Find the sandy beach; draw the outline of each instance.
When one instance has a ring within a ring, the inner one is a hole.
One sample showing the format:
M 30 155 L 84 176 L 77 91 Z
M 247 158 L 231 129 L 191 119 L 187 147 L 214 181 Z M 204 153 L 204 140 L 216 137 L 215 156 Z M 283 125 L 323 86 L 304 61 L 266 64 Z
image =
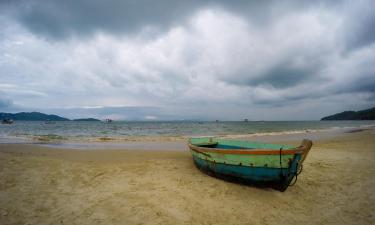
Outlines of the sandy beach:
M 84 150 L 52 148 L 33 144 L 0 144 L 0 224 L 160 224 L 373 224 L 375 216 L 375 129 L 369 129 L 344 134 L 329 138 L 315 140 L 314 146 L 304 165 L 304 170 L 295 186 L 291 187 L 285 192 L 227 182 L 203 174 L 194 166 L 190 153 L 186 150 L 135 150 L 107 149 Z M 299 142 L 289 138 L 284 141 L 298 146 Z

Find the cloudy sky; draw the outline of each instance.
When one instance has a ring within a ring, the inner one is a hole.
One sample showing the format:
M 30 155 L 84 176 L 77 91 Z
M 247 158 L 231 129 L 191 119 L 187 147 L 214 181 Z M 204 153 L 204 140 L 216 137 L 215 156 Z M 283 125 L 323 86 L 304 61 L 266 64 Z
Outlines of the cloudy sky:
M 252 120 L 312 120 L 344 110 L 358 110 L 375 106 L 375 1 L 298 1 L 239 1 L 113 0 L 108 1 L 90 0 L 0 0 L 0 111 L 11 112 L 36 110 L 47 113 L 54 113 L 72 118 L 93 116 L 99 118 L 130 119 L 166 119 L 241 120 L 245 118 Z

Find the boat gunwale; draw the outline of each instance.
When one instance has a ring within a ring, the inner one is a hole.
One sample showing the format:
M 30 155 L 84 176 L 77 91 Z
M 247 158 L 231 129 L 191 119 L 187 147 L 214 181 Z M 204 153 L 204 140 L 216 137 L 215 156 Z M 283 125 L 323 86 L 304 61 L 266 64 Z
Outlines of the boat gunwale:
M 239 154 L 260 155 L 288 155 L 301 154 L 305 151 L 307 147 L 305 146 L 300 146 L 293 149 L 283 149 L 277 150 L 273 149 L 259 148 L 254 149 L 250 148 L 242 149 L 241 150 L 237 149 L 232 149 L 212 148 L 202 147 L 194 145 L 189 142 L 188 145 L 190 149 L 199 153 L 211 152 L 215 153 L 228 154 Z

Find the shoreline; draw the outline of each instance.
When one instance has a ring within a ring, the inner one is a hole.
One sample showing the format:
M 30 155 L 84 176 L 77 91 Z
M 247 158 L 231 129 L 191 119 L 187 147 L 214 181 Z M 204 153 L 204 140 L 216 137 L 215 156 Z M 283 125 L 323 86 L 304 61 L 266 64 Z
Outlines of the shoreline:
M 134 137 L 110 138 L 106 139 L 100 138 L 90 138 L 83 140 L 50 140 L 46 139 L 36 140 L 38 138 L 10 137 L 4 137 L 0 138 L 0 145 L 9 144 L 22 144 L 46 146 L 52 148 L 56 148 L 84 150 L 88 150 L 109 149 L 114 150 L 118 149 L 149 150 L 166 150 L 170 151 L 177 150 L 181 151 L 188 150 L 187 143 L 189 136 L 132 136 Z M 297 141 L 301 141 L 306 138 L 315 141 L 334 138 L 351 133 L 359 132 L 371 129 L 375 129 L 375 125 L 369 125 L 365 126 L 336 128 L 314 130 L 302 130 L 294 131 L 272 132 L 248 134 L 234 134 L 216 135 L 215 137 L 227 139 L 239 139 L 257 142 L 284 143 L 291 143 L 298 145 Z
M 341 135 L 316 141 L 304 164 L 304 169 L 295 186 L 291 187 L 285 192 L 227 182 L 204 174 L 196 168 L 189 152 L 178 150 L 169 151 L 161 150 L 99 149 L 93 150 L 57 148 L 32 144 L 0 144 L 0 220 L 2 224 L 167 224 L 303 224 L 372 224 L 375 217 L 375 194 L 373 190 L 375 183 L 375 129 L 359 131 Z
M 190 156 L 190 151 L 187 142 L 187 138 L 182 141 L 154 141 L 150 142 L 144 141 L 136 141 L 117 143 L 39 143 L 0 143 L 0 153 L 4 153 L 26 155 L 51 156 L 55 157 L 68 158 L 73 157 L 76 153 L 79 159 L 81 153 L 83 157 L 88 155 L 93 151 L 93 155 L 102 156 L 109 155 L 111 159 L 115 155 L 121 155 L 121 151 L 126 155 L 138 155 L 150 154 L 150 157 L 166 154 L 186 154 Z M 316 143 L 324 143 L 339 139 L 345 139 L 350 136 L 361 135 L 365 133 L 375 133 L 375 127 L 362 129 L 357 128 L 342 130 L 327 130 L 305 133 L 298 133 L 280 134 L 248 136 L 244 135 L 239 136 L 235 135 L 229 135 L 222 138 L 236 139 L 258 142 L 263 142 L 285 144 L 298 146 L 303 139 L 307 138 L 313 141 L 313 149 Z M 97 160 L 101 160 L 99 156 Z

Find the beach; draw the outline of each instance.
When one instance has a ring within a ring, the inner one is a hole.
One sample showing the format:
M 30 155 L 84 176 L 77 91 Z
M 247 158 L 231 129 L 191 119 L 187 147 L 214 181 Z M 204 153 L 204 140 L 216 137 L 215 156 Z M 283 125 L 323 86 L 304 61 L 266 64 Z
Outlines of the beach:
M 317 138 L 304 164 L 304 169 L 295 185 L 282 192 L 269 188 L 262 188 L 227 182 L 204 174 L 194 166 L 191 155 L 187 149 L 123 149 L 119 148 L 109 149 L 75 149 L 32 144 L 0 144 L 0 224 L 227 224 L 373 224 L 375 217 L 375 129 L 371 128 L 344 133 L 327 138 Z M 277 142 L 298 145 L 300 136 L 289 134 L 281 138 L 263 137 L 252 137 L 256 140 L 276 140 Z M 181 140 L 176 146 L 183 146 L 185 140 Z

